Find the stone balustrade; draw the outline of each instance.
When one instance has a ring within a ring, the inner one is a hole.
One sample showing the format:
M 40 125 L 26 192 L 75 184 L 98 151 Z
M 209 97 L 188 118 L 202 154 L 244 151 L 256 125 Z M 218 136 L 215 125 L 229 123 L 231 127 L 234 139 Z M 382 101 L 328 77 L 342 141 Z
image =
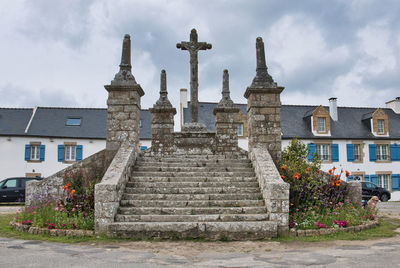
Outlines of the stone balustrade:
M 266 148 L 262 146 L 252 148 L 254 149 L 249 152 L 249 157 L 252 162 L 259 184 L 265 204 L 270 215 L 270 220 L 278 222 L 278 233 L 284 234 L 288 232 L 289 210 L 289 184 L 282 180 L 270 154 Z
M 102 181 L 95 186 L 95 229 L 96 233 L 105 233 L 107 230 L 107 225 L 113 222 L 119 206 L 119 203 L 124 192 L 126 184 L 131 174 L 131 170 L 134 166 L 138 153 L 139 149 L 131 145 L 130 141 L 127 141 L 122 144 L 103 177 Z

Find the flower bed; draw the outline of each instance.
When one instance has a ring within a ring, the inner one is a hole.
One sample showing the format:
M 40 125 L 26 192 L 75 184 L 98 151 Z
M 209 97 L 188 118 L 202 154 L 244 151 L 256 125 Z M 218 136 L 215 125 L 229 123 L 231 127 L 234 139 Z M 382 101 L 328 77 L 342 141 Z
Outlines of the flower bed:
M 13 221 L 13 226 L 19 230 L 28 230 L 33 233 L 43 233 L 47 232 L 51 234 L 59 235 L 68 234 L 73 234 L 72 230 L 76 230 L 78 234 L 94 230 L 94 185 L 101 180 L 104 172 L 94 166 L 92 172 L 85 172 L 81 170 L 72 171 L 65 174 L 64 180 L 63 195 L 57 198 L 53 198 L 49 196 L 36 197 L 36 201 L 21 211 L 17 212 L 17 215 Z
M 308 161 L 308 150 L 306 146 L 296 139 L 292 139 L 291 144 L 282 152 L 282 163 L 279 162 L 281 178 L 286 182 L 290 184 L 289 227 L 291 233 L 295 232 L 315 234 L 320 233 L 330 233 L 340 230 L 355 230 L 354 228 L 368 223 L 375 220 L 376 210 L 362 207 L 361 201 L 352 201 L 349 196 L 350 189 L 348 184 L 341 178 L 350 176 L 349 171 L 339 170 L 334 167 L 324 174 L 320 169 L 320 163 L 318 155 L 314 155 L 312 163 Z
M 352 233 L 357 232 L 375 227 L 379 225 L 379 221 L 377 217 L 375 220 L 367 222 L 367 223 L 359 225 L 346 227 L 340 227 L 326 228 L 316 229 L 298 230 L 294 229 L 294 228 L 290 229 L 289 235 L 294 237 L 298 236 L 299 237 L 311 236 L 322 235 L 326 235 L 335 233 L 340 232 L 350 232 Z

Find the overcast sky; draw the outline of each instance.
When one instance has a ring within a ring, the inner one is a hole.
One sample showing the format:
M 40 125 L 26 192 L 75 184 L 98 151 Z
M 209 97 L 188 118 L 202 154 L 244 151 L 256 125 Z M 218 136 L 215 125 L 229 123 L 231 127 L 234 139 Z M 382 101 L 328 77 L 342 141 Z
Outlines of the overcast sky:
M 220 98 L 223 69 L 229 69 L 231 97 L 236 103 L 245 103 L 244 93 L 255 75 L 256 61 L 255 43 L 256 37 L 261 36 L 265 43 L 268 70 L 276 82 L 286 88 L 281 95 L 283 104 L 328 104 L 328 97 L 338 97 L 338 106 L 363 106 L 384 107 L 385 102 L 400 96 L 400 0 L 350 0 L 324 1 L 316 0 L 270 1 L 204 0 L 198 1 L 106 0 L 28 0 L 0 0 L 0 107 L 64 106 L 71 107 L 106 107 L 107 93 L 103 86 L 109 84 L 118 70 L 123 36 L 127 33 L 131 35 L 133 74 L 146 93 L 141 102 L 143 108 L 150 108 L 158 98 L 160 74 L 161 69 L 166 69 L 169 97 L 174 106 L 179 108 L 179 88 L 189 88 L 189 53 L 176 49 L 176 43 L 188 40 L 191 28 L 197 28 L 199 40 L 211 43 L 213 49 L 199 52 L 199 101 L 217 102 Z

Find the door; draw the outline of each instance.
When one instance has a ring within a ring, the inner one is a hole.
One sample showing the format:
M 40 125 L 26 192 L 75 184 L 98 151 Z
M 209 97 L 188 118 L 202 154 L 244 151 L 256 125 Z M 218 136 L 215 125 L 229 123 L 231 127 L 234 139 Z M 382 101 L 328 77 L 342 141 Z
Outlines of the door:
M 17 178 L 10 178 L 12 179 L 8 179 L 1 185 L 0 192 L 0 200 L 3 202 L 13 202 L 17 201 L 20 197 L 20 180 Z

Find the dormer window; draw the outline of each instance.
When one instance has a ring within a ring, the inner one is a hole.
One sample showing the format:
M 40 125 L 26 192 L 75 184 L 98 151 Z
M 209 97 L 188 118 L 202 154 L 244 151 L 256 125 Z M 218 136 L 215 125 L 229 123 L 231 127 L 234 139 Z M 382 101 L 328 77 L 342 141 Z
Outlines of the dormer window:
M 326 118 L 324 117 L 318 117 L 318 132 L 326 132 Z
M 382 119 L 378 119 L 377 122 L 378 132 L 377 130 L 378 134 L 383 134 L 385 133 L 384 126 L 384 120 Z
M 67 118 L 66 125 L 69 126 L 80 126 L 81 124 L 81 118 L 76 118 L 70 117 L 72 118 Z
M 322 106 L 318 106 L 313 110 L 306 113 L 304 118 L 308 118 L 308 116 L 311 116 L 311 128 L 313 135 L 318 136 L 330 136 L 331 134 L 331 125 L 329 112 L 326 108 Z

